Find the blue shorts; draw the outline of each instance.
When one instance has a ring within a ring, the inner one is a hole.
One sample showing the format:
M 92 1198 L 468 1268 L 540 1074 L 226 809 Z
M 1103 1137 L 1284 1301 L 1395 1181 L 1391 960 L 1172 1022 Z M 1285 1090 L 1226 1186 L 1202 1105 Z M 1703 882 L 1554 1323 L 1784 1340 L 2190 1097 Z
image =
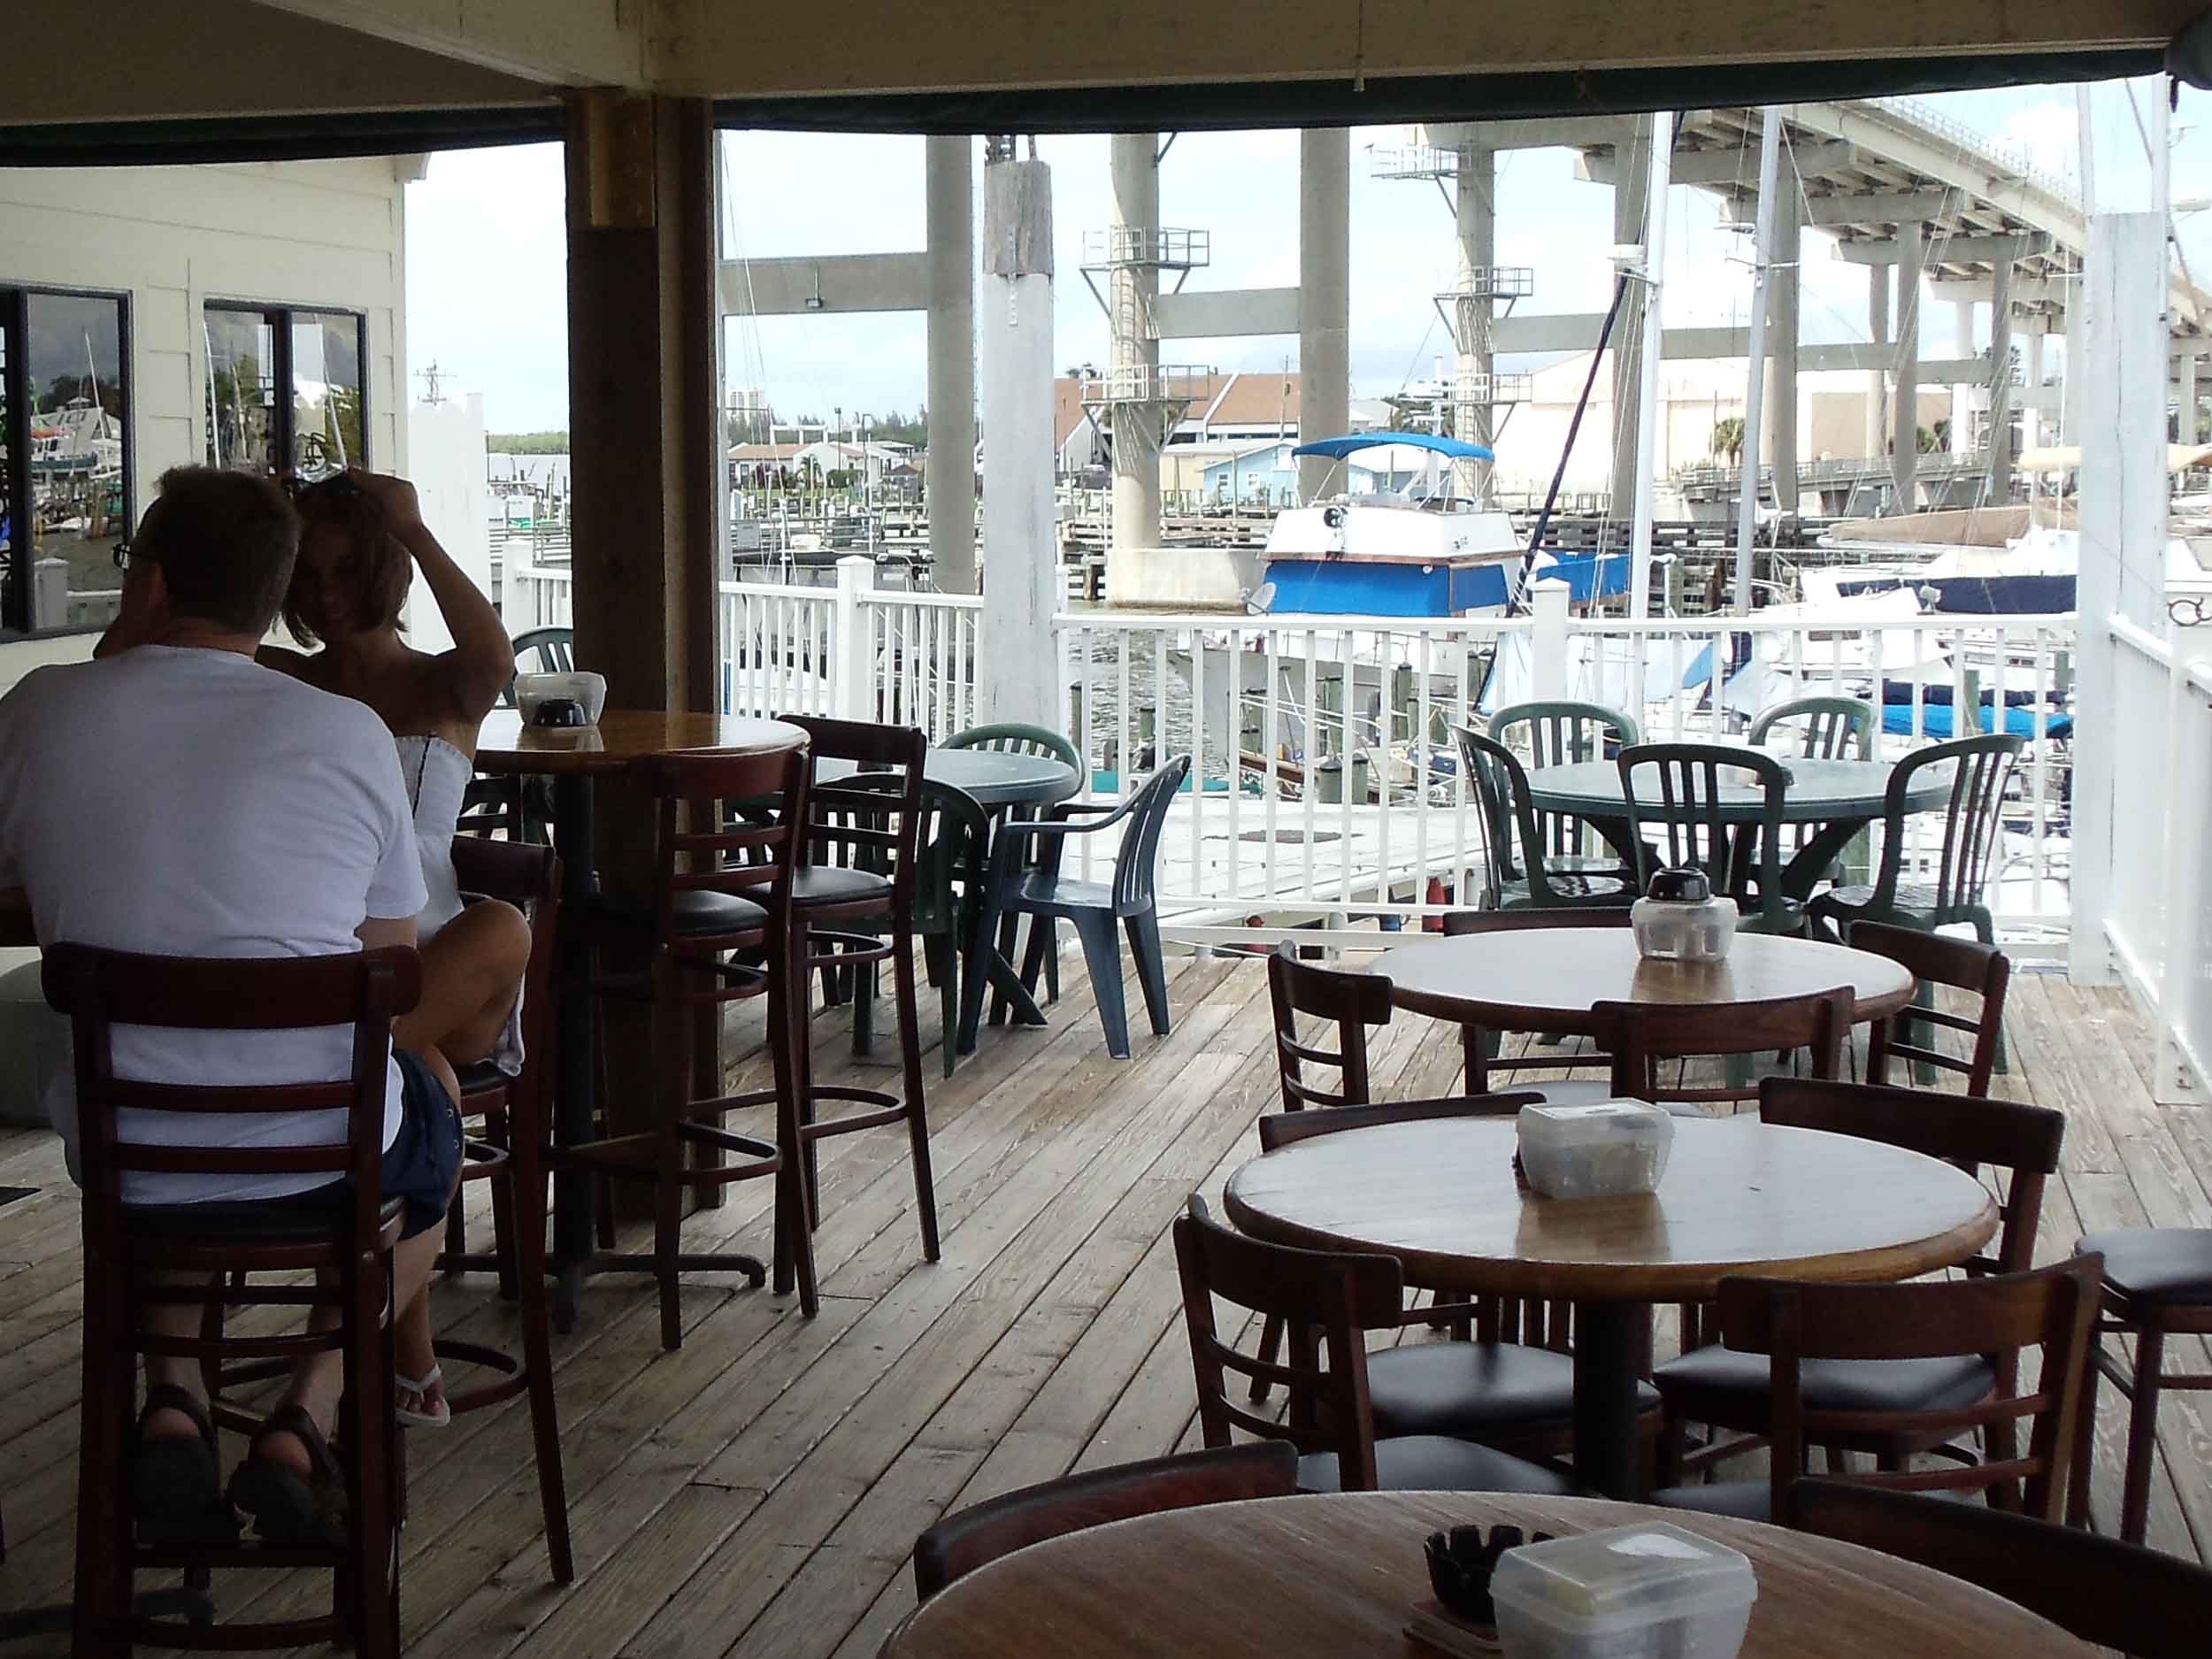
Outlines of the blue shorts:
M 402 1121 L 396 1136 L 382 1155 L 381 1187 L 386 1199 L 399 1198 L 405 1203 L 402 1238 L 412 1238 L 442 1223 L 461 1163 L 463 1134 L 461 1118 L 443 1084 L 418 1055 L 397 1049 L 394 1052 L 403 1077 Z

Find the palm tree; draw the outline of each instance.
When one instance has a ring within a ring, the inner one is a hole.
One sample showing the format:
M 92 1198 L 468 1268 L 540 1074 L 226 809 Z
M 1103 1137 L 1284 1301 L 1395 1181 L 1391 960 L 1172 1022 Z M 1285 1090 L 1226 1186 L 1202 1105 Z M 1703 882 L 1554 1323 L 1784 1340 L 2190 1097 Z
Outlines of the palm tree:
M 1725 456 L 1732 465 L 1740 465 L 1745 444 L 1745 423 L 1741 417 L 1729 417 L 1716 421 L 1712 428 L 1708 452 L 1716 457 Z

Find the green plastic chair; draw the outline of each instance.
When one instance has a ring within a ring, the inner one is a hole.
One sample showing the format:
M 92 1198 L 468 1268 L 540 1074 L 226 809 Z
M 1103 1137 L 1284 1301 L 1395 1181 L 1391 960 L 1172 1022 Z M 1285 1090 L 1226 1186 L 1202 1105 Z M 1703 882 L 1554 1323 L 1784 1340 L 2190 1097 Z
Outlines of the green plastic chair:
M 1537 814 L 1530 803 L 1526 772 L 1514 752 L 1494 739 L 1463 726 L 1458 732 L 1463 762 L 1476 788 L 1481 817 L 1486 864 L 1482 909 L 1515 910 L 1626 904 L 1635 896 L 1625 872 L 1592 873 L 1578 869 L 1560 869 L 1548 849 Z
M 1709 743 L 1636 744 L 1622 750 L 1617 759 L 1632 833 L 1641 851 L 1636 885 L 1640 892 L 1659 866 L 1701 868 L 1710 877 L 1716 892 L 1733 896 L 1742 907 L 1739 932 L 1798 934 L 1806 928 L 1803 908 L 1785 895 L 1781 883 L 1782 817 L 1790 775 L 1780 763 L 1756 750 Z M 1757 824 L 1740 827 L 1724 820 L 1719 809 L 1723 772 L 1751 774 L 1764 793 Z
M 1872 760 L 1879 716 L 1874 704 L 1865 700 L 1834 696 L 1808 696 L 1783 703 L 1759 714 L 1748 731 L 1748 741 L 1754 748 L 1761 745 L 1775 725 L 1803 722 L 1803 739 L 1799 753 L 1804 758 Z
M 1642 741 L 1640 726 L 1632 717 L 1600 704 L 1566 700 L 1537 700 L 1509 705 L 1494 711 L 1487 724 L 1488 735 L 1502 746 L 1514 749 L 1517 732 L 1525 726 L 1529 764 L 1537 768 L 1608 759 L 1613 752 Z M 1634 872 L 1617 853 L 1587 853 L 1589 827 L 1571 815 L 1538 811 L 1535 819 L 1551 872 L 1627 878 Z
M 2017 734 L 2000 733 L 1959 739 L 1924 748 L 1903 759 L 1891 772 L 1886 790 L 1883 849 L 1874 883 L 1832 888 L 1811 901 L 1808 915 L 1822 936 L 1847 938 L 1857 922 L 1876 921 L 1931 932 L 1947 926 L 1970 925 L 1982 943 L 1993 943 L 1993 918 L 1984 899 L 2002 825 L 2003 801 L 2012 769 L 2026 741 Z M 1944 764 L 1955 767 L 1933 881 L 1907 881 L 1903 870 L 1913 780 L 1923 770 Z
M 513 638 L 512 648 L 518 672 L 570 672 L 573 671 L 573 629 L 566 626 L 547 626 L 526 631 Z M 511 708 L 518 706 L 512 676 L 500 695 L 503 706 Z M 521 665 L 526 656 L 534 654 L 540 659 L 537 667 L 525 670 Z
M 972 727 L 955 733 L 940 747 L 949 749 L 973 749 L 1056 759 L 1070 767 L 1080 780 L 1088 777 L 1079 752 L 1068 737 L 1048 728 L 1010 721 Z M 1056 1003 L 1060 994 L 1056 924 L 1051 917 L 1037 916 L 1031 918 L 1030 928 L 1053 930 L 1055 949 L 1043 952 L 1043 971 L 1047 1002 Z M 1011 961 L 1017 955 L 1012 936 L 1013 918 L 1009 917 L 1002 926 L 1007 935 L 1002 941 L 1002 953 Z M 1037 815 L 1034 808 L 1017 808 L 1009 814 L 1016 821 L 1032 821 Z M 995 1025 L 1005 1014 L 1003 998 L 994 995 L 991 1018 Z

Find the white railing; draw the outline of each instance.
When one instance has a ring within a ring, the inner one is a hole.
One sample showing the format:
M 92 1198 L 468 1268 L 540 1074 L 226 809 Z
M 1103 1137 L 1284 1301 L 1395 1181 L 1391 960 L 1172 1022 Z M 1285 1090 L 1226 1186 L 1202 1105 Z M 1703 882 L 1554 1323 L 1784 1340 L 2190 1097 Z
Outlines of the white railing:
M 511 635 L 519 635 L 533 629 L 548 626 L 573 626 L 571 570 L 565 566 L 541 566 L 525 563 L 505 565 L 502 573 L 502 614 Z
M 2070 689 L 2076 628 L 2071 617 L 1916 617 L 1842 628 L 1791 620 L 1571 620 L 1556 592 L 1542 595 L 1533 618 L 1446 620 L 1066 613 L 1056 620 L 1071 732 L 1092 772 L 1094 798 L 1114 798 L 1170 754 L 1194 755 L 1194 785 L 1174 806 L 1163 842 L 1160 890 L 1189 938 L 1227 937 L 1248 917 L 1338 926 L 1371 916 L 1399 926 L 1465 902 L 1481 880 L 1481 833 L 1452 731 L 1512 702 L 1564 696 L 1634 713 L 1648 740 L 1735 740 L 1761 710 L 1803 695 L 1890 695 L 1879 752 L 1887 758 L 1998 721 L 2030 741 L 2008 806 L 1991 903 L 2008 938 L 2052 949 L 2068 918 Z M 1941 817 L 1923 815 L 1909 829 L 1905 879 L 1932 865 L 1941 847 Z M 1871 874 L 1882 851 L 1878 824 L 1850 861 Z
M 934 743 L 979 722 L 976 702 L 977 650 L 981 601 L 972 595 L 865 594 L 858 603 L 864 661 L 872 664 L 872 677 L 855 687 L 856 708 L 870 711 L 856 717 L 922 727 Z
M 2157 1024 L 2161 1042 L 2154 1073 L 2154 1094 L 2162 1102 L 2202 1102 L 2212 1090 L 2212 892 L 2201 869 L 2212 829 L 2212 662 L 2189 654 L 2122 615 L 2109 618 L 2115 697 L 2111 720 L 2115 808 L 2103 928 L 2119 972 Z
M 719 648 L 721 656 L 723 707 L 726 713 L 763 716 L 790 713 L 827 715 L 838 712 L 835 669 L 837 591 L 827 588 L 726 582 L 720 588 Z

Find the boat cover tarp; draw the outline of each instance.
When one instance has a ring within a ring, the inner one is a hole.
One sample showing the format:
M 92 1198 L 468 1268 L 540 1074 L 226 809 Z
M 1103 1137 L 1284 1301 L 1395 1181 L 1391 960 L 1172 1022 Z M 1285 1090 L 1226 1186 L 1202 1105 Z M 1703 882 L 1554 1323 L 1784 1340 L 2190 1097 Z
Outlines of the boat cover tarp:
M 1294 449 L 1293 457 L 1317 456 L 1340 460 L 1365 449 L 1399 444 L 1425 450 L 1454 459 L 1490 461 L 1494 458 L 1493 450 L 1483 445 L 1431 434 L 1396 432 L 1370 432 L 1317 440 Z

